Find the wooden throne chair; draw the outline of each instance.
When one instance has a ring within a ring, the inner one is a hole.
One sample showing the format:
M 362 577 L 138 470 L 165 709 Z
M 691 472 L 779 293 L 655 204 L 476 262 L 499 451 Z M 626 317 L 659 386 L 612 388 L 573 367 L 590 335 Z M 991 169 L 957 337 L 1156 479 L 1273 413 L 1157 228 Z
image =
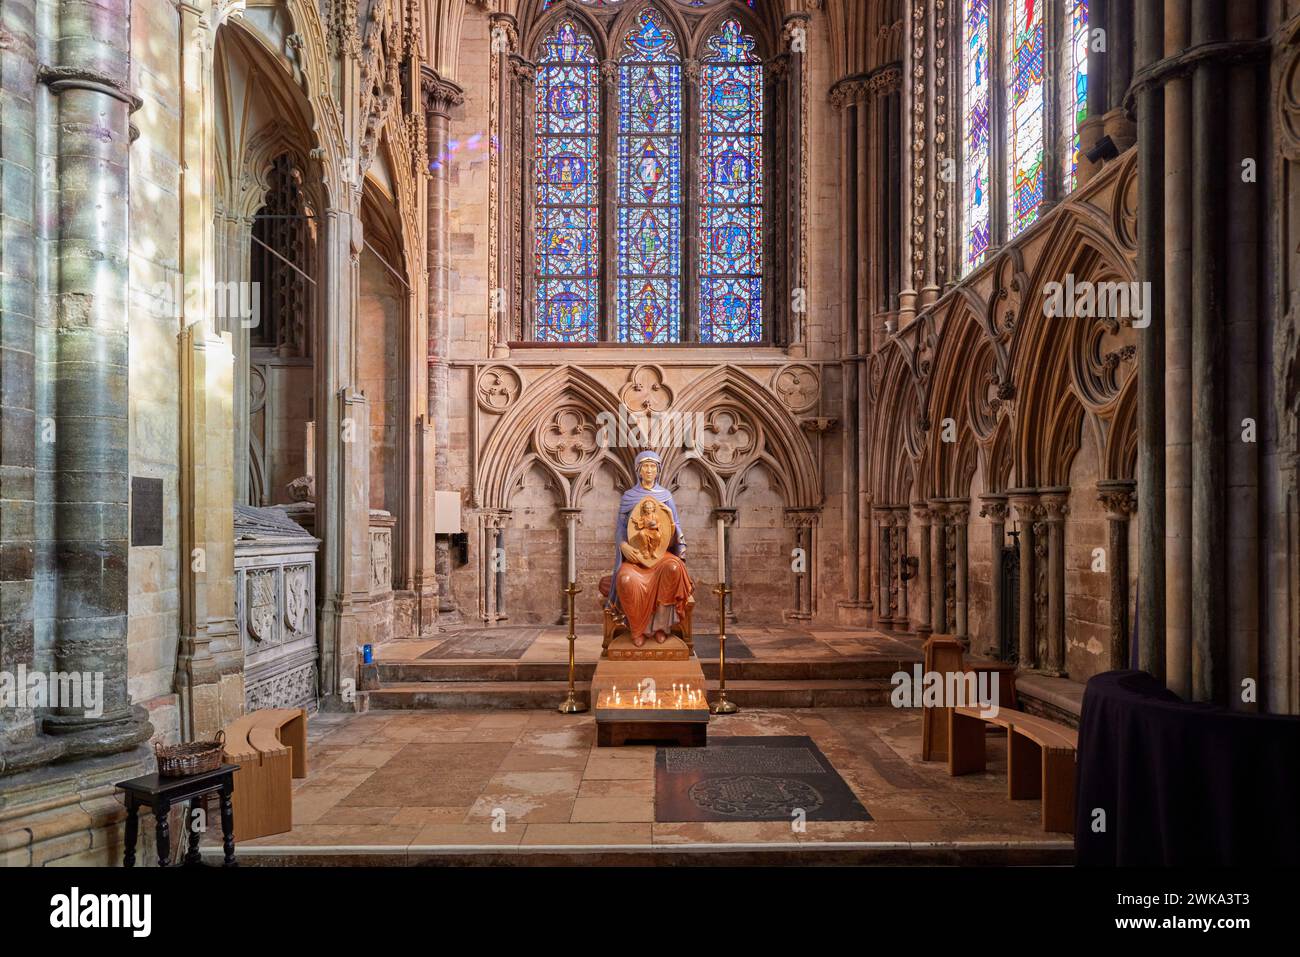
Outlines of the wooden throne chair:
M 608 648 L 617 637 L 623 634 L 631 635 L 624 614 L 610 604 L 610 595 L 612 587 L 612 576 L 606 575 L 599 582 L 599 599 L 603 614 L 603 636 L 601 658 L 608 658 Z M 686 644 L 689 656 L 695 656 L 693 641 L 692 621 L 695 600 L 692 595 L 687 601 L 686 611 L 679 621 L 672 625 L 670 632 Z

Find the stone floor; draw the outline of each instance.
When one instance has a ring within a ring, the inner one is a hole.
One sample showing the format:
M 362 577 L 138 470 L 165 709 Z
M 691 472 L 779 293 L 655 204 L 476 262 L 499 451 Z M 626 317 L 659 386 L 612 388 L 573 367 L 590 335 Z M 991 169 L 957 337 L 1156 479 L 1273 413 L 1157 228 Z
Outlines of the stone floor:
M 1038 801 L 1007 801 L 1006 796 L 1004 739 L 990 736 L 990 773 L 951 779 L 944 764 L 919 760 L 920 712 L 885 708 L 753 710 L 711 720 L 709 735 L 805 735 L 810 736 L 874 818 L 868 822 L 809 821 L 803 833 L 782 822 L 686 823 L 654 820 L 654 746 L 597 748 L 593 715 L 565 716 L 552 711 L 376 712 L 352 715 L 321 714 L 310 717 L 310 776 L 295 783 L 293 831 L 240 844 L 242 858 L 286 859 L 332 849 L 345 853 L 341 862 L 360 863 L 359 856 L 380 854 L 388 863 L 415 862 L 420 854 L 450 849 L 527 851 L 563 848 L 664 850 L 674 848 L 891 848 L 903 864 L 928 847 L 1035 849 L 1068 861 L 1073 841 L 1041 831 Z M 492 825 L 504 810 L 504 829 Z
M 729 625 L 729 638 L 733 632 L 740 637 L 756 659 L 779 661 L 788 660 L 828 660 L 873 658 L 919 660 L 922 639 L 913 635 L 897 635 L 866 628 L 821 628 L 809 630 L 780 626 Z M 530 663 L 550 663 L 567 662 L 568 651 L 567 628 L 560 626 L 504 626 L 497 629 L 480 629 L 479 635 L 499 634 L 505 639 L 521 631 L 537 633 L 520 657 L 493 658 L 490 639 L 482 640 L 483 649 L 473 660 L 509 660 Z M 425 658 L 428 653 L 446 641 L 448 634 L 432 639 L 392 641 L 374 648 L 377 660 L 390 663 L 424 660 L 444 661 L 453 659 Z M 595 662 L 600 656 L 602 633 L 597 625 L 583 625 L 575 630 L 575 659 L 579 662 Z M 700 634 L 717 634 L 715 621 L 712 627 L 696 628 Z

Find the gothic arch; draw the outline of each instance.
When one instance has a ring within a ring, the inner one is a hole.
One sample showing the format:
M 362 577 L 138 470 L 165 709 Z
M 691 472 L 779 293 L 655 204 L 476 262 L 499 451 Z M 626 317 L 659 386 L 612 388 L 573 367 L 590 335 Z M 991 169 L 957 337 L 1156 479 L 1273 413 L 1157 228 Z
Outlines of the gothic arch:
M 633 451 L 613 443 L 605 449 L 595 447 L 597 423 L 602 414 L 615 416 L 619 408 L 618 397 L 582 367 L 567 364 L 548 371 L 527 386 L 506 413 L 497 421 L 478 456 L 478 461 L 484 464 L 475 484 L 476 505 L 488 509 L 506 509 L 523 460 L 531 454 L 542 456 L 548 471 L 555 475 L 573 507 L 576 495 L 601 461 L 610 461 L 626 482 L 631 483 Z M 539 448 L 539 430 L 550 427 L 547 418 L 554 419 L 569 409 L 584 420 L 571 426 L 580 430 L 583 443 L 589 435 L 593 443 L 589 453 L 584 447 L 569 453 L 554 451 L 547 457 L 545 447 Z
M 701 416 L 709 429 L 710 416 L 716 416 L 720 410 L 734 410 L 742 416 L 751 416 L 758 433 L 751 449 L 733 453 L 744 456 L 735 462 L 710 454 L 707 437 L 700 437 L 705 447 L 701 453 L 674 448 L 666 453 L 664 464 L 665 477 L 672 478 L 686 456 L 697 457 L 716 474 L 715 486 L 724 490 L 724 505 L 734 507 L 734 496 L 749 468 L 758 460 L 767 463 L 783 489 L 787 508 L 813 508 L 821 505 L 820 477 L 814 457 L 798 421 L 775 400 L 769 390 L 743 369 L 730 364 L 724 364 L 701 375 L 680 391 L 671 411 L 681 416 Z

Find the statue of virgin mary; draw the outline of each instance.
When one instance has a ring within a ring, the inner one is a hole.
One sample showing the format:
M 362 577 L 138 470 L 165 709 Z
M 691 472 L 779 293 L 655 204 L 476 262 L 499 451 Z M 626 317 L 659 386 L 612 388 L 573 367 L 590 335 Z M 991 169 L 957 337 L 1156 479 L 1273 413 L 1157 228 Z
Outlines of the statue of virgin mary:
M 685 544 L 676 507 L 671 493 L 657 481 L 662 462 L 656 452 L 644 451 L 637 455 L 633 466 L 639 482 L 622 494 L 616 525 L 616 551 L 610 600 L 626 617 L 634 645 L 641 647 L 650 636 L 660 643 L 666 641 L 672 625 L 686 616 L 686 606 L 693 593 L 693 585 L 683 560 Z

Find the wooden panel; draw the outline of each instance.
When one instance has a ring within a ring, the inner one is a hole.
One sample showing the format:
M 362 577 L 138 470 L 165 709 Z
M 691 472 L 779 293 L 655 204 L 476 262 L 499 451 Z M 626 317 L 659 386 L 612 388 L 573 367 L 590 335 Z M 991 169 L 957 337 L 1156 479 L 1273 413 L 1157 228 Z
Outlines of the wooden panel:
M 1030 739 L 1018 733 L 1013 729 L 1008 736 L 1008 797 L 1014 800 L 1040 797 L 1042 792 L 1041 769 L 1041 747 Z
M 1076 757 L 1073 749 L 1051 749 L 1042 750 L 1042 823 L 1045 831 L 1060 833 L 1074 833 Z
M 955 776 L 977 772 L 986 770 L 985 722 L 977 717 L 972 717 L 959 713 L 959 709 L 948 709 L 949 751 L 948 758 L 950 775 Z

